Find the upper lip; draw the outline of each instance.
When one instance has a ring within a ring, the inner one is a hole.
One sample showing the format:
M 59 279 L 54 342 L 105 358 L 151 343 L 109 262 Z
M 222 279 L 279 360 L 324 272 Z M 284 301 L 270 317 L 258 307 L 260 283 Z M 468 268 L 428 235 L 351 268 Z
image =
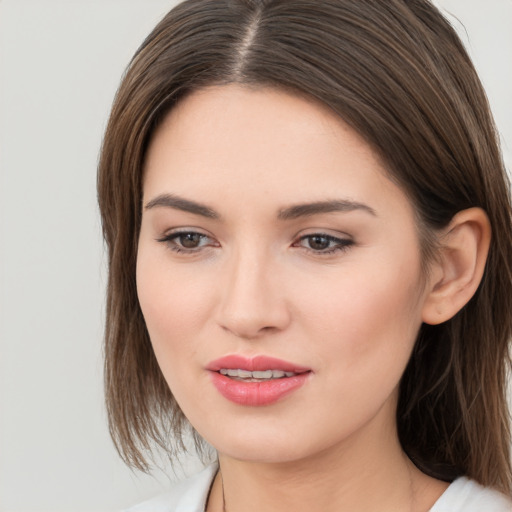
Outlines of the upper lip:
M 248 357 L 237 354 L 233 354 L 224 356 L 211 362 L 207 365 L 206 369 L 212 371 L 218 371 L 221 369 L 238 369 L 250 371 L 281 370 L 286 372 L 303 373 L 311 370 L 311 369 L 294 363 L 282 360 L 277 358 L 264 355 L 260 355 L 252 357 Z

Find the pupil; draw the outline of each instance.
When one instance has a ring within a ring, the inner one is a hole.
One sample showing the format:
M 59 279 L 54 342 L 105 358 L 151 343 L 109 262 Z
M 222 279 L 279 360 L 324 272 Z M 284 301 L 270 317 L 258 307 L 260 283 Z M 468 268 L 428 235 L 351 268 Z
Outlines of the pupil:
M 328 248 L 329 244 L 329 240 L 327 238 L 320 236 L 314 236 L 310 238 L 309 244 L 312 249 L 318 250 L 322 250 Z
M 187 233 L 180 236 L 180 242 L 183 247 L 188 248 L 196 248 L 199 244 L 201 236 L 197 233 Z

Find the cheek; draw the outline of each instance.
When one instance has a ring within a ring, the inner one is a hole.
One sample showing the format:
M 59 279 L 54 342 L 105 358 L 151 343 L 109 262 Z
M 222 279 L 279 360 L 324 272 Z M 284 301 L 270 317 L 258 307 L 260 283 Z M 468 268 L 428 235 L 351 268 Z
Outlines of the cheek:
M 353 385 L 365 385 L 370 381 L 375 388 L 377 381 L 386 382 L 389 387 L 397 384 L 410 356 L 421 322 L 421 292 L 419 263 L 400 266 L 396 262 L 392 265 L 384 261 L 379 265 L 375 264 L 366 266 L 360 260 L 361 268 L 356 272 L 348 269 L 319 290 L 312 282 L 308 283 L 309 295 L 298 289 L 294 296 L 311 298 L 300 305 L 304 314 L 300 315 L 303 329 L 316 341 L 320 367 L 331 368 L 335 365 L 339 371 L 328 373 L 335 378 L 346 376 L 338 381 Z
M 168 359 L 164 355 L 178 355 L 195 350 L 196 335 L 208 313 L 212 301 L 207 292 L 209 287 L 202 280 L 194 279 L 192 275 L 188 275 L 187 270 L 171 266 L 164 252 L 147 249 L 142 244 L 139 248 L 137 263 L 137 290 L 139 302 L 155 353 L 160 363 L 167 364 L 175 360 L 172 356 Z

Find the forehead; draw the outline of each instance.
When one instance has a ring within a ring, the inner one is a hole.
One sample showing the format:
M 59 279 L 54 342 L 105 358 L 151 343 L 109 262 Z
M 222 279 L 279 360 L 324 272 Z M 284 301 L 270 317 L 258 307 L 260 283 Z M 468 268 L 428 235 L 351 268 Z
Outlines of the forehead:
M 209 203 L 229 198 L 248 199 L 250 195 L 258 197 L 259 203 L 289 204 L 304 201 L 324 200 L 328 196 L 341 196 L 355 200 L 373 201 L 379 203 L 404 195 L 386 176 L 386 170 L 373 150 L 359 135 L 325 106 L 314 101 L 278 90 L 266 88 L 254 89 L 237 85 L 205 88 L 186 97 L 169 113 L 156 131 L 150 143 L 145 166 L 144 193 L 145 200 L 160 193 L 172 193 L 197 199 Z

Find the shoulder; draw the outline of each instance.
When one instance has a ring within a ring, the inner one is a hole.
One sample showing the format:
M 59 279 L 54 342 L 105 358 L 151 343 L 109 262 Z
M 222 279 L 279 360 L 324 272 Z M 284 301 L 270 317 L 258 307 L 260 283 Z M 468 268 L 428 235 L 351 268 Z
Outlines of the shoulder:
M 472 480 L 462 477 L 454 481 L 431 509 L 429 512 L 512 512 L 512 501 L 503 494 L 489 488 L 484 487 Z
M 212 464 L 197 474 L 183 481 L 176 483 L 170 491 L 125 510 L 124 512 L 203 512 L 211 484 L 217 471 L 217 464 Z

